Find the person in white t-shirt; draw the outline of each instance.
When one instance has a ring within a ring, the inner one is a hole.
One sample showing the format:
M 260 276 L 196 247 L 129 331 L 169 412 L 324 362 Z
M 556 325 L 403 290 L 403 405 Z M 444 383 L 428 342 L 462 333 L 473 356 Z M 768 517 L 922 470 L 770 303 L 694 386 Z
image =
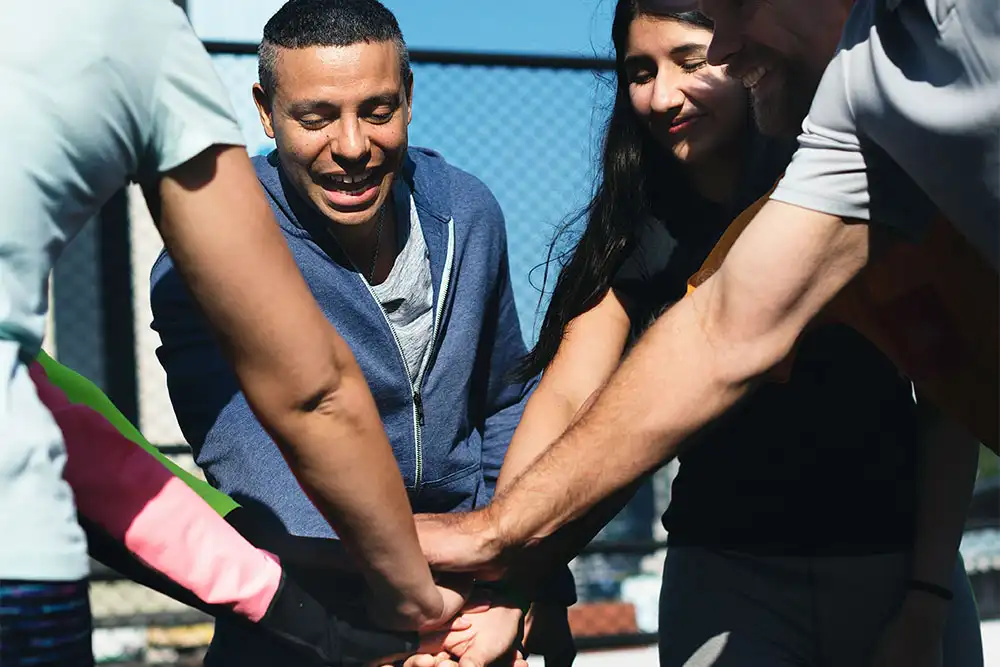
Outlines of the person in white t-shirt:
M 367 386 L 349 350 L 316 306 L 292 259 L 257 182 L 225 92 L 183 12 L 168 0 L 51 0 L 45 3 L 11 3 L 0 15 L 0 74 L 6 86 L 0 112 L 4 161 L 0 167 L 0 469 L 0 609 L 14 612 L 0 617 L 0 664 L 91 665 L 86 542 L 77 521 L 72 492 L 62 473 L 66 457 L 62 434 L 37 394 L 27 368 L 43 341 L 49 271 L 65 246 L 107 200 L 131 180 L 141 184 L 169 252 L 220 337 L 252 406 L 280 445 L 303 487 L 341 536 L 355 548 L 373 594 L 370 605 L 382 623 L 397 630 L 421 630 L 439 625 L 461 608 L 461 595 L 436 587 L 420 551 L 402 482 Z

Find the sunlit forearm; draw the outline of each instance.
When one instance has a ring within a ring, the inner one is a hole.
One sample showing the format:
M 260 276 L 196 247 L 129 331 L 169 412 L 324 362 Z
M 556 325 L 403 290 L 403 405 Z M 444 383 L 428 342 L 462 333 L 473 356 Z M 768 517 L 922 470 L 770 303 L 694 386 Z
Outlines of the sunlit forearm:
M 556 391 L 547 391 L 543 382 L 529 401 L 505 455 L 503 464 L 497 481 L 496 492 L 499 493 L 506 488 L 560 436 L 571 422 L 579 407 L 566 397 Z
M 772 201 L 743 233 L 717 274 L 659 318 L 617 370 L 585 416 L 496 499 L 493 511 L 503 543 L 519 544 L 545 538 L 569 522 L 579 518 L 602 499 L 621 490 L 675 456 L 680 445 L 739 401 L 750 389 L 754 381 L 786 357 L 806 325 L 864 265 L 867 258 L 867 229 Z

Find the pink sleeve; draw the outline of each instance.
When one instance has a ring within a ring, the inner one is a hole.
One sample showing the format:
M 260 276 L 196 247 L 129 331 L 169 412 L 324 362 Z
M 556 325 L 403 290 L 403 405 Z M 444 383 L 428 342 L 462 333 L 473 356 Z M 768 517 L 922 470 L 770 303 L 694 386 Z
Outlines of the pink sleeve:
M 63 432 L 67 451 L 67 463 L 63 474 L 73 490 L 79 511 L 124 545 L 137 557 L 149 566 L 190 591 L 207 604 L 228 606 L 253 622 L 259 621 L 265 614 L 279 587 L 282 569 L 274 556 L 251 545 L 191 489 L 140 447 L 126 438 L 100 414 L 85 405 L 71 403 L 63 391 L 51 383 L 39 363 L 32 363 L 30 371 L 41 400 L 49 409 Z

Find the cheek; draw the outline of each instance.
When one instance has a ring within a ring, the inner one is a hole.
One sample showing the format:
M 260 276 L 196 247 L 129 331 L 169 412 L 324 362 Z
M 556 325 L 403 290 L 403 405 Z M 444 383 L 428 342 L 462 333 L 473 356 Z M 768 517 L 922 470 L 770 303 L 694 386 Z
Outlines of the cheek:
M 636 115 L 645 122 L 649 118 L 651 104 L 650 100 L 651 92 L 651 87 L 647 86 L 629 86 L 629 95 L 632 108 Z
M 789 19 L 778 12 L 759 12 L 749 24 L 746 30 L 746 34 L 749 41 L 772 51 L 785 57 L 794 56 L 801 41 L 798 35 L 811 33 L 809 29 L 801 30 L 803 26 L 797 27 L 789 24 Z
M 408 139 L 408 131 L 406 123 L 393 123 L 384 127 L 384 132 L 379 133 L 378 143 L 383 146 L 386 151 L 397 152 L 406 150 Z
M 723 130 L 727 131 L 742 124 L 743 119 L 747 118 L 749 101 L 747 92 L 740 82 L 727 78 L 718 82 L 705 97 L 705 101 L 715 116 L 723 126 Z
M 275 142 L 280 152 L 286 160 L 298 165 L 308 166 L 320 155 L 328 142 L 325 133 L 321 131 L 307 131 L 303 129 L 297 123 L 275 128 Z

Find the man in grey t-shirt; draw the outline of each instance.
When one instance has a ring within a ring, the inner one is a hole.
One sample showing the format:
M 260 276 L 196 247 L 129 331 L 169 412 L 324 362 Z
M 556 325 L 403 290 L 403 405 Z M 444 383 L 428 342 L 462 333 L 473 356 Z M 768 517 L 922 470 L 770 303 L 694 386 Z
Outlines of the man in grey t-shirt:
M 843 32 L 840 49 L 825 74 L 800 137 L 800 147 L 772 199 L 838 217 L 891 226 L 914 240 L 920 240 L 936 208 L 996 267 L 1000 267 L 1000 8 L 992 0 L 863 0 L 857 3 Z
M 952 276 L 978 276 L 952 283 L 948 297 L 961 298 L 960 290 L 989 292 L 996 289 L 1000 120 L 1000 7 L 992 0 L 841 0 L 842 18 L 853 11 L 834 63 L 827 69 L 801 136 L 801 148 L 778 191 L 742 233 L 715 272 L 656 321 L 601 390 L 585 414 L 485 510 L 461 516 L 441 516 L 421 524 L 421 538 L 431 563 L 466 572 L 506 562 L 517 548 L 544 542 L 605 499 L 672 458 L 696 433 L 735 405 L 772 369 L 790 356 L 802 332 L 881 249 L 882 225 L 891 226 L 910 241 L 921 241 L 936 207 L 963 234 L 944 250 L 968 260 L 950 264 Z M 802 38 L 815 31 L 802 28 L 837 16 L 815 11 L 812 0 L 702 0 L 701 7 L 716 23 L 707 59 L 741 78 L 758 103 L 770 91 L 802 82 L 794 70 L 779 65 L 791 55 L 816 50 Z M 948 501 L 930 509 L 954 517 L 964 511 L 955 489 L 965 481 L 951 463 L 936 470 Z M 887 316 L 925 316 L 924 323 L 939 324 L 953 313 L 925 307 L 939 304 L 941 293 L 908 301 Z M 883 270 L 879 292 L 865 296 L 890 300 L 909 286 Z M 996 321 L 996 302 L 979 319 L 969 318 L 963 328 L 980 334 Z M 699 3 L 680 0 L 641 0 L 660 10 L 695 9 Z M 933 326 L 910 331 L 920 353 L 937 332 Z M 975 454 L 966 433 L 948 433 L 952 449 Z M 943 274 L 931 248 L 931 260 L 914 268 L 933 278 Z M 890 252 L 927 251 L 918 244 L 903 245 L 897 234 Z M 767 104 L 754 106 L 761 126 L 774 120 Z M 944 345 L 945 364 L 970 352 Z M 995 359 L 996 339 L 978 335 Z M 955 551 L 936 547 L 939 558 L 954 559 Z M 997 382 L 995 363 L 985 371 Z M 965 271 L 973 264 L 984 271 Z

